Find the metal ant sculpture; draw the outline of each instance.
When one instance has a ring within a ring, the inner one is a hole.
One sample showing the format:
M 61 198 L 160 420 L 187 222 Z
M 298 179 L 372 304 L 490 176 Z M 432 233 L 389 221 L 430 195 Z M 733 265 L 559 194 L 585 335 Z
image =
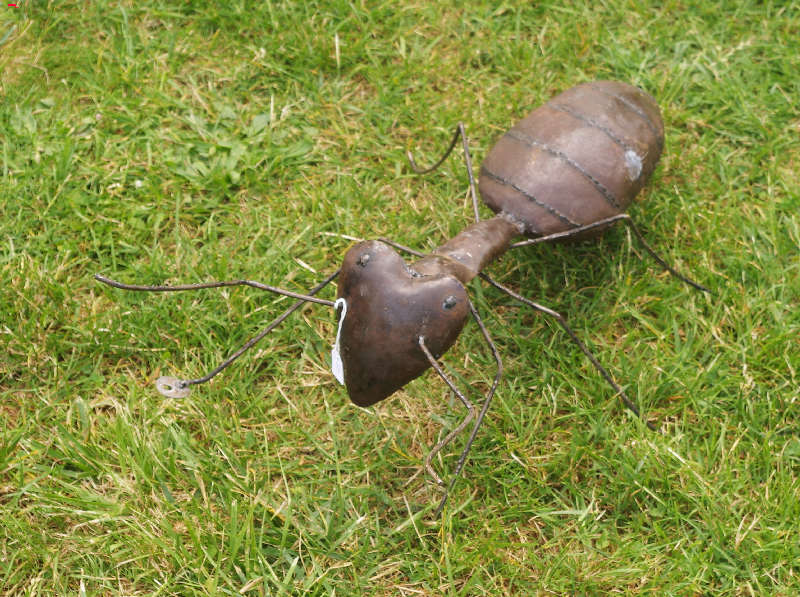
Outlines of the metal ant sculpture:
M 249 280 L 235 280 L 173 286 L 144 286 L 123 284 L 96 274 L 97 281 L 126 290 L 166 292 L 245 285 L 292 297 L 299 300 L 219 366 L 200 379 L 183 380 L 164 376 L 155 382 L 160 392 L 169 397 L 185 397 L 192 386 L 209 381 L 308 301 L 342 309 L 332 357 L 333 372 L 356 405 L 366 407 L 383 400 L 432 367 L 466 407 L 466 418 L 431 450 L 424 461 L 427 472 L 440 484 L 444 484 L 431 465 L 434 456 L 455 438 L 475 416 L 475 408 L 436 362 L 455 342 L 470 314 L 475 320 L 497 364 L 497 371 L 436 512 L 438 517 L 462 468 L 502 376 L 501 358 L 464 286 L 477 276 L 517 300 L 555 319 L 617 393 L 627 408 L 640 417 L 638 408 L 568 325 L 563 316 L 512 291 L 480 271 L 510 248 L 588 236 L 620 221 L 628 225 L 647 252 L 670 273 L 703 292 L 709 290 L 678 273 L 653 251 L 624 211 L 649 178 L 662 152 L 664 131 L 659 109 L 653 98 L 639 88 L 620 82 L 600 81 L 581 84 L 563 92 L 513 126 L 488 153 L 481 167 L 478 187 L 485 202 L 497 215 L 487 220 L 480 220 L 475 181 L 464 127 L 460 123 L 445 154 L 430 169 L 419 169 L 409 152 L 411 166 L 420 175 L 432 171 L 446 159 L 461 136 L 476 222 L 429 254 L 419 253 L 386 239 L 360 242 L 347 251 L 341 267 L 304 295 Z M 336 302 L 314 296 L 339 275 Z M 420 259 L 408 265 L 394 249 L 414 254 Z M 519 235 L 529 236 L 529 240 L 511 243 Z

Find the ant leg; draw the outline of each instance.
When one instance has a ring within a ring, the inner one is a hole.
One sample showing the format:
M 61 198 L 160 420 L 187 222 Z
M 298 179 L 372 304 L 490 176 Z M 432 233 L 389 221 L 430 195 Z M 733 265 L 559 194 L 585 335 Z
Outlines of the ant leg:
M 566 332 L 597 370 L 612 387 L 629 410 L 644 421 L 648 428 L 654 431 L 659 431 L 656 426 L 642 417 L 638 408 L 630 399 L 624 391 L 615 381 L 594 355 L 577 336 L 573 330 L 568 326 L 564 317 L 559 313 L 542 305 L 536 303 L 522 296 L 494 280 L 483 272 L 478 275 L 493 286 L 517 300 L 540 312 L 553 317 Z
M 424 257 L 425 254 L 406 246 L 402 245 L 384 237 L 380 237 L 378 240 L 395 248 L 404 252 L 408 253 L 417 257 Z
M 452 139 L 448 148 L 440 159 L 432 166 L 428 168 L 420 168 L 416 163 L 410 151 L 407 151 L 407 157 L 413 171 L 418 174 L 426 174 L 432 172 L 440 166 L 450 154 L 454 148 L 459 135 L 461 136 L 464 153 L 464 158 L 469 180 L 471 199 L 476 223 L 480 221 L 479 208 L 475 180 L 465 127 L 459 122 L 457 126 Z
M 467 416 L 463 419 L 461 423 L 442 440 L 435 445 L 425 458 L 425 467 L 427 471 L 438 485 L 444 485 L 442 480 L 432 467 L 431 462 L 437 453 L 454 439 L 464 428 L 474 416 L 474 408 L 472 404 L 453 383 L 443 370 L 425 344 L 424 335 L 418 338 L 419 345 L 425 355 L 436 372 L 463 403 L 468 412 Z
M 434 514 L 435 519 L 441 514 L 449 495 L 463 469 L 468 455 L 476 436 L 490 405 L 503 373 L 503 365 L 498 351 L 476 309 L 470 300 L 470 310 L 484 337 L 492 353 L 497 365 L 497 370 L 492 385 L 486 394 L 482 408 L 478 415 L 466 444 L 459 458 L 455 471 L 451 477 L 449 483 L 441 500 Z
M 492 353 L 497 365 L 497 371 L 492 385 L 485 397 L 483 405 L 460 457 L 455 472 L 452 476 L 440 503 L 435 511 L 434 518 L 440 515 L 446 503 L 449 494 L 463 469 L 469 452 L 492 400 L 503 373 L 503 366 L 499 353 L 473 303 L 470 300 L 469 304 L 471 313 L 479 327 Z M 472 410 L 471 405 L 467 407 L 470 412 L 461 424 L 443 440 L 436 445 L 427 456 L 425 462 L 426 469 L 431 476 L 439 485 L 443 484 L 441 479 L 432 468 L 431 463 L 433 457 L 459 434 L 472 417 Z M 454 386 L 446 376 L 422 342 L 424 338 L 420 337 L 421 347 L 436 371 L 463 402 L 467 400 Z M 425 256 L 424 254 L 388 239 L 382 238 L 380 240 L 398 249 L 419 257 Z
M 279 325 L 306 302 L 313 302 L 330 306 L 334 306 L 333 302 L 313 296 L 338 276 L 340 269 L 338 269 L 309 291 L 308 296 L 246 280 L 225 281 L 175 286 L 152 286 L 130 285 L 121 283 L 97 274 L 93 277 L 99 281 L 110 286 L 126 290 L 163 292 L 245 285 L 300 299 L 285 311 L 222 363 L 203 377 L 194 379 L 184 380 L 165 376 L 156 380 L 156 387 L 161 394 L 171 398 L 181 398 L 187 396 L 190 391 L 190 386 L 205 383 L 214 377 L 227 367 Z
M 655 261 L 671 274 L 685 283 L 699 290 L 711 294 L 710 289 L 692 280 L 678 272 L 656 253 L 656 251 L 647 243 L 642 234 L 633 222 L 629 214 L 622 213 L 584 226 L 561 232 L 523 241 L 512 244 L 510 248 L 515 248 L 557 240 L 569 238 L 583 232 L 610 225 L 620 222 L 624 222 L 631 230 L 637 238 L 639 242 Z

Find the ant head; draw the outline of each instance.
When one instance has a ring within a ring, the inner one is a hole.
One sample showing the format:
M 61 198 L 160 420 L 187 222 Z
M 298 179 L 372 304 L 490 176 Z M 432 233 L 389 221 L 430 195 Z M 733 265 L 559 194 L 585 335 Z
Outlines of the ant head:
M 469 301 L 465 288 L 455 277 L 446 274 L 422 275 L 410 268 L 394 249 L 379 241 L 366 241 L 353 246 L 344 257 L 337 295 L 348 303 L 341 329 L 341 352 L 345 382 L 351 400 L 359 406 L 368 406 L 386 398 L 430 367 L 430 362 L 420 346 L 420 337 L 433 355 L 440 356 L 455 342 L 469 313 Z

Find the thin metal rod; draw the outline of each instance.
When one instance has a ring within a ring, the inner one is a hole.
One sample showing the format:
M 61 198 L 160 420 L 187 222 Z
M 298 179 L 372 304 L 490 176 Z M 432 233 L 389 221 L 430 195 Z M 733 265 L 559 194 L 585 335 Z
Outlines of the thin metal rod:
M 503 374 L 503 365 L 500 355 L 472 301 L 469 301 L 470 311 L 492 353 L 497 365 L 497 371 L 491 387 L 485 397 L 483 405 L 465 446 L 459 458 L 455 471 L 450 480 L 443 496 L 434 514 L 434 518 L 438 518 L 446 504 L 449 494 L 453 488 L 465 465 L 466 461 L 479 429 L 487 412 Z M 463 429 L 465 423 L 471 418 L 471 413 L 459 427 L 433 448 L 426 459 L 426 471 L 441 485 L 441 480 L 430 465 L 432 458 Z M 425 254 L 385 238 L 379 240 L 398 249 L 422 258 Z M 455 391 L 449 380 L 440 373 L 445 382 Z M 429 356 L 429 360 L 438 372 L 439 368 Z
M 468 141 L 463 123 L 459 122 L 457 126 L 450 144 L 442 157 L 432 166 L 428 168 L 420 168 L 416 163 L 410 151 L 407 151 L 407 157 L 413 171 L 418 174 L 426 174 L 431 172 L 438 168 L 447 158 L 454 148 L 459 135 L 461 136 L 464 153 L 464 158 L 469 180 L 469 185 L 474 214 L 476 222 L 480 221 L 479 208 L 476 187 Z
M 378 240 L 395 248 L 408 253 L 415 256 L 420 257 L 425 257 L 426 254 L 410 248 L 401 244 L 381 236 Z
M 566 231 L 523 241 L 512 244 L 509 248 L 517 248 L 525 246 L 569 238 L 584 232 L 620 222 L 624 222 L 632 231 L 642 246 L 656 262 L 671 274 L 681 280 L 685 283 L 699 290 L 710 294 L 711 290 L 683 275 L 666 263 L 645 240 L 642 234 L 635 225 L 629 214 L 623 213 L 583 226 Z
M 629 398 L 622 388 L 615 381 L 594 355 L 577 336 L 573 330 L 568 326 L 564 317 L 559 313 L 524 297 L 494 280 L 482 272 L 479 276 L 496 288 L 536 310 L 552 317 L 558 322 L 593 365 L 620 397 L 626 407 L 638 417 L 642 419 L 651 430 L 658 431 L 658 427 L 642 417 L 638 408 Z
M 286 290 L 254 281 L 248 280 L 212 281 L 212 282 L 170 286 L 158 286 L 136 285 L 125 284 L 106 277 L 99 274 L 95 274 L 94 278 L 98 281 L 110 286 L 120 289 L 132 291 L 165 292 L 172 292 L 224 287 L 241 286 L 247 286 L 310 302 L 327 305 L 332 307 L 335 302 Z
M 239 349 L 214 369 L 204 376 L 200 378 L 188 380 L 182 380 L 179 386 L 184 387 L 205 383 L 214 377 L 240 357 L 243 354 L 273 330 L 305 303 L 310 301 L 302 299 L 296 302 L 275 319 L 271 323 L 255 336 L 249 340 Z M 341 268 L 339 268 L 320 283 L 309 291 L 309 296 L 312 296 L 321 290 L 331 282 L 339 275 Z
M 472 315 L 479 327 L 484 338 L 489 346 L 497 365 L 497 371 L 492 385 L 486 395 L 483 405 L 460 457 L 455 471 L 451 478 L 443 496 L 434 514 L 435 519 L 440 515 L 445 505 L 449 495 L 462 471 L 468 455 L 479 429 L 488 410 L 503 373 L 503 366 L 499 353 L 475 307 L 471 301 L 469 304 Z
M 272 331 L 294 312 L 307 302 L 315 302 L 333 306 L 333 301 L 324 301 L 313 296 L 335 279 L 339 275 L 341 267 L 310 290 L 307 296 L 294 293 L 290 295 L 300 299 L 287 309 L 258 334 L 249 340 L 239 349 L 219 365 L 201 378 L 174 381 L 175 390 L 182 390 L 190 386 L 205 383 L 214 377 L 230 365 L 248 350 Z M 197 287 L 217 287 L 221 285 L 234 285 L 232 284 L 217 284 L 217 286 L 199 285 L 192 285 L 169 287 L 136 286 L 123 284 L 96 274 L 95 279 L 111 286 L 127 290 L 148 291 L 191 290 Z M 258 285 L 257 289 L 266 285 Z M 269 290 L 271 286 L 263 289 Z
M 464 396 L 446 374 L 438 363 L 425 344 L 424 337 L 419 335 L 418 340 L 420 347 L 429 361 L 431 365 L 437 373 L 462 402 L 468 411 L 467 415 L 458 426 L 454 429 L 442 440 L 435 445 L 428 454 L 425 459 L 425 468 L 438 485 L 444 485 L 442 480 L 433 468 L 431 463 L 436 454 L 454 439 L 466 426 L 474 416 L 474 407 L 470 401 Z
M 460 133 L 460 129 L 457 126 L 452 139 L 447 149 L 440 159 L 433 165 L 427 168 L 423 168 L 417 165 L 411 152 L 407 150 L 407 157 L 411 167 L 414 172 L 421 175 L 427 174 L 437 169 L 448 157 L 454 148 Z
M 480 221 L 479 208 L 475 181 L 470 153 L 467 138 L 463 124 L 459 122 L 458 124 L 458 128 L 461 133 L 463 145 L 465 163 L 467 170 L 469 181 L 470 191 L 474 214 L 476 223 Z

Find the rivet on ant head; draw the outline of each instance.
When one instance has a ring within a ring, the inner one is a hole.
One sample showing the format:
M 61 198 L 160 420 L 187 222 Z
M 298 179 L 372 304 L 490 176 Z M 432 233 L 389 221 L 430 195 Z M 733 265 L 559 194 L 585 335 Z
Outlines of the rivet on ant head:
M 447 310 L 451 309 L 456 305 L 458 301 L 456 297 L 452 295 L 449 295 L 443 302 L 442 307 Z
M 362 255 L 361 255 L 357 261 L 357 263 L 364 268 L 370 259 L 370 254 L 366 253 Z

